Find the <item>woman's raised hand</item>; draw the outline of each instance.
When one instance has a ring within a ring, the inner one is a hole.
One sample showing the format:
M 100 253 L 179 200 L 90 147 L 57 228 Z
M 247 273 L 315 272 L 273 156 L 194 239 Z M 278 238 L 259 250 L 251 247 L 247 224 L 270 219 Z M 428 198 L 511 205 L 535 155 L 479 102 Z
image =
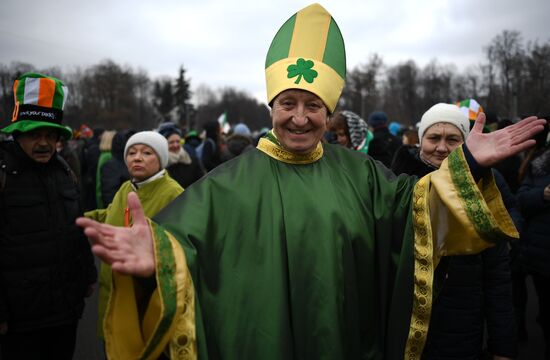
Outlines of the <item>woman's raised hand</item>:
M 466 140 L 466 144 L 470 152 L 479 165 L 483 167 L 490 167 L 502 160 L 526 150 L 535 145 L 536 141 L 532 137 L 543 130 L 546 119 L 539 119 L 535 116 L 528 117 L 515 124 L 499 130 L 485 134 L 482 132 L 486 118 L 484 113 L 480 113 L 477 118 L 475 124 Z

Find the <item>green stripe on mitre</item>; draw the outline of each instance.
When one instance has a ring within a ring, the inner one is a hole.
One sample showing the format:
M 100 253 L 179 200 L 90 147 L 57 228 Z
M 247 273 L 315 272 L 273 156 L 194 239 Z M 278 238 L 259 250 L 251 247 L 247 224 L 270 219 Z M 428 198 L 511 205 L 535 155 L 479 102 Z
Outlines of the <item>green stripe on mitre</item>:
M 290 47 L 296 19 L 296 13 L 292 17 L 287 20 L 279 30 L 273 39 L 267 54 L 265 65 L 266 70 L 270 65 L 276 62 L 287 57 L 288 57 Z
M 8 134 L 11 134 L 17 131 L 22 132 L 28 132 L 39 128 L 43 128 L 47 127 L 54 128 L 58 129 L 63 137 L 68 140 L 72 138 L 72 131 L 70 127 L 49 122 L 30 120 L 19 120 L 12 123 L 6 127 L 0 130 L 1 131 Z
M 495 219 L 483 198 L 482 194 L 474 180 L 464 155 L 462 147 L 459 147 L 448 156 L 448 164 L 452 181 L 457 190 L 467 216 L 473 225 L 478 234 L 485 240 L 493 243 L 503 239 L 504 234 L 500 231 Z
M 344 79 L 346 78 L 346 58 L 344 41 L 342 35 L 338 26 L 332 17 L 331 19 L 323 60 L 324 63 L 331 67 Z
M 327 65 L 331 67 L 344 79 L 346 78 L 346 63 L 345 46 L 341 32 L 336 22 L 331 18 L 324 52 L 322 61 Z M 278 61 L 288 57 L 296 20 L 296 13 L 284 23 L 275 36 L 268 51 L 265 64 L 266 69 L 273 64 Z
M 156 276 L 157 286 L 163 306 L 163 311 L 160 319 L 155 329 L 142 354 L 141 359 L 147 359 L 155 349 L 171 326 L 175 318 L 177 307 L 177 290 L 176 273 L 175 258 L 170 240 L 166 234 L 164 228 L 151 222 L 148 223 L 153 226 L 156 239 L 155 244 L 156 266 Z
M 283 91 L 290 89 L 300 89 L 309 91 L 321 98 L 331 113 L 334 111 L 341 93 L 343 89 L 345 81 L 333 68 L 319 61 L 297 57 L 295 58 L 286 58 L 278 61 L 270 66 L 266 70 L 266 80 L 268 103 L 271 103 L 274 98 Z

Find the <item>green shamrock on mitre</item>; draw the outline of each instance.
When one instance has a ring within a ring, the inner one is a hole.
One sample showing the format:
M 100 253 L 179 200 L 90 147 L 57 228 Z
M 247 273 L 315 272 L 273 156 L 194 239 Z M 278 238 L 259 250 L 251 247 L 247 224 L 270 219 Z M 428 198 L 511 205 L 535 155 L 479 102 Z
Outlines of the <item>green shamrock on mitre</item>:
M 290 65 L 287 68 L 288 74 L 287 76 L 289 79 L 298 76 L 297 80 L 293 83 L 297 84 L 301 81 L 302 77 L 309 83 L 313 83 L 314 79 L 318 76 L 318 72 L 312 69 L 314 65 L 314 62 L 310 60 L 304 60 L 303 58 L 299 58 L 296 64 Z

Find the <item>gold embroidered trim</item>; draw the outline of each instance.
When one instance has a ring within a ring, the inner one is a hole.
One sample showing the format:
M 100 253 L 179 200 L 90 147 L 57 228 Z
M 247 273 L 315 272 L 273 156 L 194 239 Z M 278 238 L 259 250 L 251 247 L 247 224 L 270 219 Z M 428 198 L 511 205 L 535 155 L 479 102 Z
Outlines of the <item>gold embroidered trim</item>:
M 323 147 L 320 141 L 315 150 L 310 153 L 306 154 L 297 154 L 293 153 L 274 143 L 266 138 L 261 138 L 257 146 L 258 149 L 266 154 L 271 157 L 282 162 L 293 164 L 309 164 L 318 161 L 323 155 Z
M 178 288 L 177 301 L 183 308 L 177 317 L 173 335 L 171 337 L 169 344 L 169 359 L 186 360 L 197 359 L 198 357 L 196 342 L 195 321 L 195 294 L 191 275 L 187 266 L 183 249 L 176 239 L 171 234 L 167 232 L 168 237 L 176 255 L 176 262 L 184 265 L 182 270 L 183 274 L 179 272 L 182 288 Z
M 410 329 L 405 350 L 405 359 L 410 360 L 416 360 L 420 359 L 425 345 L 430 319 L 432 305 L 434 266 L 433 243 L 428 202 L 430 178 L 429 174 L 418 181 L 415 187 L 413 194 L 414 255 L 415 262 L 414 267 L 414 290 L 413 305 L 411 317 Z

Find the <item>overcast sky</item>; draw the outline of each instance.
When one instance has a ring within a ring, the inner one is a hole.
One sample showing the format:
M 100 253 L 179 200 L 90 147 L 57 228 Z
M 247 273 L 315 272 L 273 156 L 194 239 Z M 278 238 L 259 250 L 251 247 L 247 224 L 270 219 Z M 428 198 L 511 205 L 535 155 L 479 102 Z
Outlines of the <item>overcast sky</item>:
M 265 99 L 264 78 L 264 63 L 266 52 L 278 28 L 293 14 L 311 1 L 215 0 L 188 1 L 184 0 L 94 0 L 90 1 L 70 0 L 39 1 L 35 0 L 0 0 L 0 63 L 7 64 L 12 61 L 28 62 L 40 68 L 59 66 L 67 72 L 77 66 L 89 66 L 108 58 L 120 64 L 145 69 L 151 77 L 166 75 L 176 78 L 179 65 L 183 64 L 191 81 L 193 90 L 202 84 L 215 88 L 230 86 L 246 91 L 259 99 Z M 388 65 L 412 59 L 422 66 L 436 57 L 441 64 L 454 63 L 461 70 L 484 61 L 483 47 L 505 29 L 520 31 L 524 40 L 548 41 L 550 37 L 550 0 L 360 0 L 328 0 L 320 2 L 333 16 L 341 29 L 346 45 L 348 70 L 368 60 L 369 54 L 378 53 Z

